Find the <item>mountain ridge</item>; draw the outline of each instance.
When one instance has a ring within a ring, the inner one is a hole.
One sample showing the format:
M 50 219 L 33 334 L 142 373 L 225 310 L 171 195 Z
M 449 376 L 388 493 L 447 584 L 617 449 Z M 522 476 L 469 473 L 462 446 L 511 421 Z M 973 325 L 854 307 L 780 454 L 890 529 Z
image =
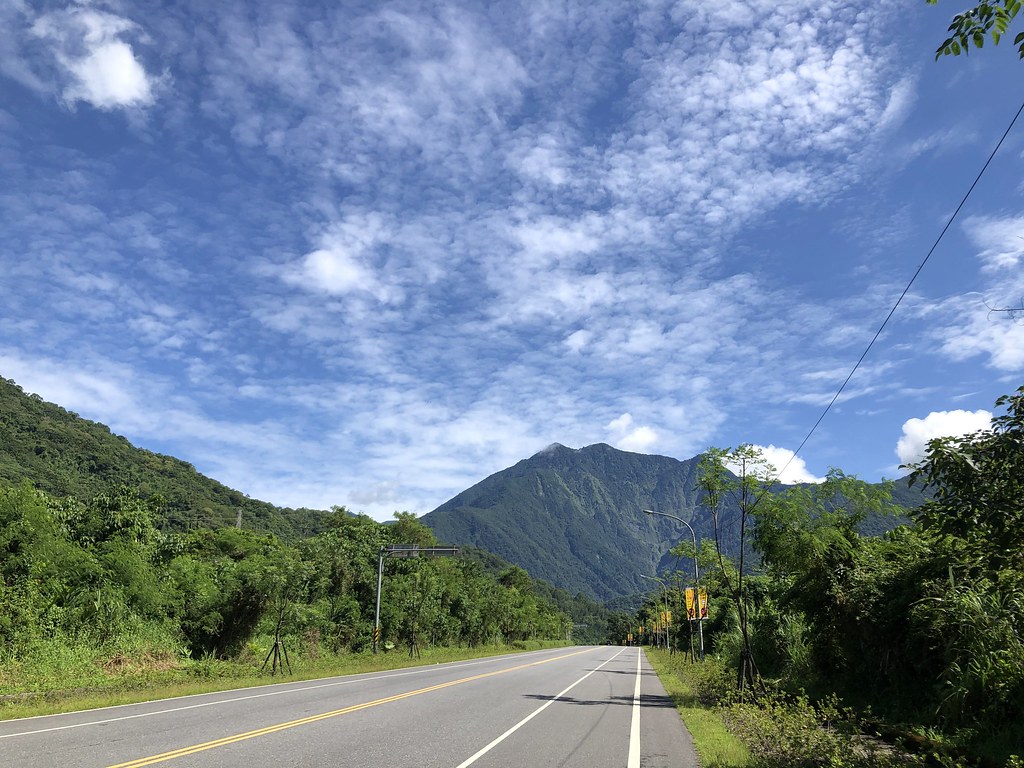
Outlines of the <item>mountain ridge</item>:
M 683 461 L 669 457 L 621 451 L 601 442 L 575 450 L 555 443 L 510 467 L 487 477 L 421 518 L 441 540 L 477 545 L 527 569 L 536 576 L 571 592 L 579 591 L 599 599 L 610 599 L 648 588 L 639 574 L 654 574 L 660 559 L 650 545 L 667 541 L 674 524 L 642 515 L 643 507 L 675 509 L 682 518 L 691 517 L 698 501 L 696 474 L 699 457 Z M 609 581 L 618 578 L 619 587 Z

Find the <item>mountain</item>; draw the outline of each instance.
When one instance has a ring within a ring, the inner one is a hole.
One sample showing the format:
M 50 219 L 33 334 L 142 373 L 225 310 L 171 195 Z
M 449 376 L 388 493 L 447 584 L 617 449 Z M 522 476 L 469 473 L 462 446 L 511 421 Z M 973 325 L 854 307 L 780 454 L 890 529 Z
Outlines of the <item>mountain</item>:
M 163 496 L 162 525 L 170 531 L 200 526 L 217 527 L 235 525 L 241 514 L 243 527 L 275 533 L 290 541 L 323 530 L 329 513 L 316 510 L 280 508 L 251 498 L 197 472 L 191 465 L 178 459 L 137 448 L 102 424 L 88 420 L 22 390 L 16 383 L 0 377 L 0 483 L 17 484 L 25 480 L 50 494 L 88 500 L 120 483 L 138 490 L 143 497 Z
M 628 453 L 602 443 L 575 450 L 556 443 L 541 452 L 487 478 L 421 518 L 441 541 L 478 546 L 524 568 L 532 575 L 573 593 L 580 592 L 604 600 L 650 589 L 641 575 L 655 575 L 663 553 L 688 532 L 673 520 L 641 514 L 644 507 L 668 511 L 690 521 L 698 504 L 697 457 L 684 462 L 668 457 Z
M 680 517 L 692 526 L 698 539 L 713 538 L 713 522 L 698 485 L 699 456 L 683 461 L 668 457 L 624 452 L 602 443 L 574 450 L 556 443 L 509 468 L 493 474 L 421 518 L 441 541 L 483 548 L 527 570 L 531 575 L 572 593 L 580 592 L 605 601 L 651 590 L 652 583 L 643 578 L 667 570 L 688 570 L 692 561 L 675 558 L 667 552 L 681 540 L 691 539 L 687 527 L 666 517 L 644 515 L 642 509 L 652 509 Z M 920 492 L 899 482 L 893 500 L 909 508 L 922 500 Z M 877 533 L 893 526 L 893 519 L 867 521 L 866 532 Z M 723 506 L 721 525 L 727 530 L 737 518 L 737 509 Z

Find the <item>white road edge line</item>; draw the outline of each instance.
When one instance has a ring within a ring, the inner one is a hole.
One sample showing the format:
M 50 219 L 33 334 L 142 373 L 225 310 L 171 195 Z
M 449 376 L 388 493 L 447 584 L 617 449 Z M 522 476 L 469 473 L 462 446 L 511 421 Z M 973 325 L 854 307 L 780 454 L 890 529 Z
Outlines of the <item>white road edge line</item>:
M 459 765 L 457 768 L 467 768 L 547 708 L 587 678 L 619 656 L 626 649 L 623 649 L 574 682 L 525 718 L 509 729 Z
M 642 672 L 641 661 L 643 653 L 642 648 L 638 648 L 637 663 L 637 671 L 634 691 L 630 740 L 627 768 L 640 768 L 640 707 Z
M 546 649 L 525 654 L 510 654 L 470 661 L 428 665 L 394 673 L 371 676 L 363 676 L 371 673 L 366 673 L 333 682 L 297 687 L 292 687 L 260 693 L 187 705 L 116 717 L 4 734 L 0 734 L 0 740 L 4 739 L 105 724 L 201 708 L 278 695 L 353 684 L 360 682 L 368 682 L 423 673 L 444 668 L 454 668 L 477 665 L 492 661 L 537 654 L 552 649 Z M 107 709 L 134 706 L 143 706 L 149 702 L 138 703 L 84 711 L 98 712 Z M 23 719 L 28 720 L 73 715 L 77 713 L 59 713 L 55 715 L 46 715 Z M 212 692 L 193 696 L 208 696 L 223 692 Z M 251 687 L 235 690 L 252 690 L 255 688 Z M 176 697 L 180 699 L 191 697 Z M 262 687 L 255 687 L 256 691 Z

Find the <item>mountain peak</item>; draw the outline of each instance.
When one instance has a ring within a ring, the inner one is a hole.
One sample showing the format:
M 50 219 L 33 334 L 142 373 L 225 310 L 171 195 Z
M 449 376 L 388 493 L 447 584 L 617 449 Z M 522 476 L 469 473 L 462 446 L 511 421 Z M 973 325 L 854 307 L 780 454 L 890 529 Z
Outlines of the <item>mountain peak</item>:
M 541 456 L 549 454 L 552 454 L 564 451 L 572 451 L 575 449 L 571 449 L 557 442 L 554 442 L 537 452 L 534 456 Z

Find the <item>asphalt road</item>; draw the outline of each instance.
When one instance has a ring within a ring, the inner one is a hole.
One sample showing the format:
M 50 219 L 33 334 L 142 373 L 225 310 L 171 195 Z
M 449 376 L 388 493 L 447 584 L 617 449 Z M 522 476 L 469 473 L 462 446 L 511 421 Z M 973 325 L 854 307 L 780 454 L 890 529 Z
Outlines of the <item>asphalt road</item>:
M 501 766 L 565 766 L 571 768 L 695 768 L 697 763 L 690 738 L 664 690 L 639 649 L 600 646 L 549 650 L 411 669 L 260 687 L 68 714 L 0 722 L 0 765 L 15 768 L 71 767 L 130 768 L 161 764 L 175 768 L 362 768 L 380 766 L 428 768 L 493 768 Z

